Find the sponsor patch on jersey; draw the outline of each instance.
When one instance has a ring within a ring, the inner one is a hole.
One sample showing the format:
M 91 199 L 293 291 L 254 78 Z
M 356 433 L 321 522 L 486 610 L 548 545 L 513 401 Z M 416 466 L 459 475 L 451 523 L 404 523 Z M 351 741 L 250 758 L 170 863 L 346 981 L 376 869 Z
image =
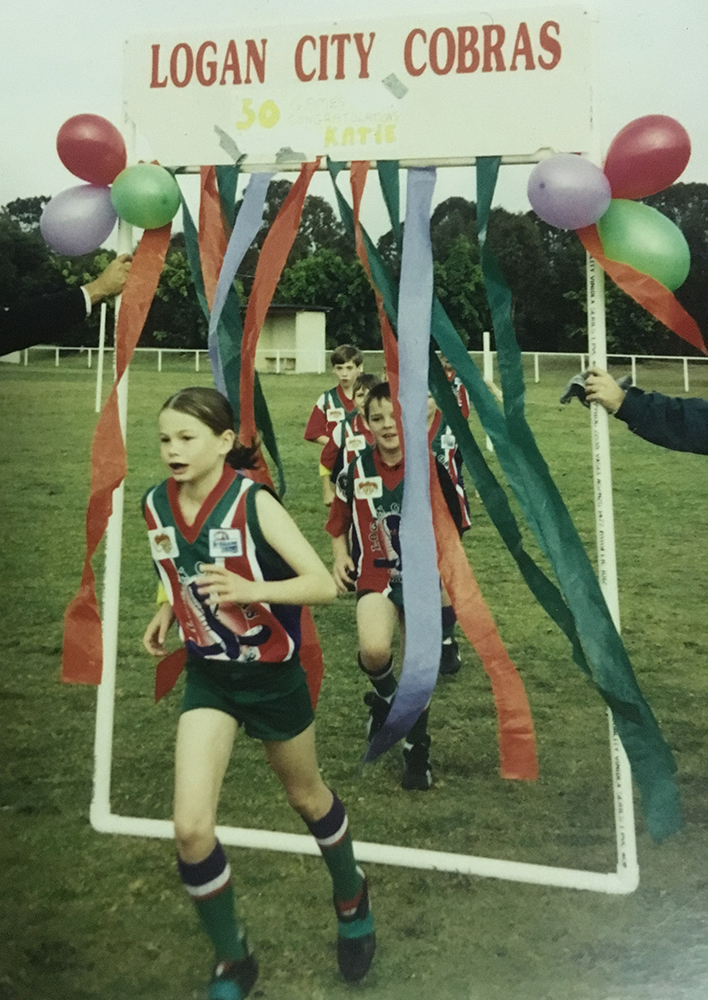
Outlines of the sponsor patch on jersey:
M 345 412 L 344 408 L 336 408 L 332 407 L 327 409 L 326 414 L 327 422 L 337 423 L 343 421 L 345 417 Z
M 444 450 L 453 450 L 456 448 L 457 444 L 455 436 L 451 434 L 443 434 L 441 437 L 441 445 Z
M 354 490 L 356 499 L 369 499 L 382 497 L 382 479 L 379 475 L 367 478 L 361 478 L 356 480 Z
M 218 558 L 237 557 L 242 556 L 243 552 L 242 537 L 240 529 L 234 528 L 211 528 L 209 532 L 209 552 L 210 556 Z
M 176 539 L 175 528 L 170 526 L 149 530 L 148 533 L 153 559 L 158 561 L 166 559 L 173 559 L 177 558 L 179 554 L 179 550 Z
M 358 454 L 361 451 L 365 448 L 367 443 L 365 437 L 362 435 L 353 435 L 347 440 L 346 445 L 347 449 Z

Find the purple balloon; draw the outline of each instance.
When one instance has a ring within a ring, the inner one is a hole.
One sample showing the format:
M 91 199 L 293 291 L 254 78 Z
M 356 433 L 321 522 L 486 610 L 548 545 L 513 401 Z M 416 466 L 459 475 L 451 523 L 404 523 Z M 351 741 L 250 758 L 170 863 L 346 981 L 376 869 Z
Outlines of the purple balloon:
M 567 230 L 583 228 L 597 222 L 608 209 L 611 199 L 611 190 L 609 182 L 602 171 L 590 161 L 574 154 L 557 154 L 537 164 L 529 178 L 527 192 L 530 203 L 538 216 L 550 225 Z
M 53 198 L 44 208 L 40 221 L 40 230 L 45 241 L 52 250 L 70 256 L 77 256 L 97 250 L 110 234 L 118 217 L 112 204 L 109 188 L 86 184 L 82 184 L 65 190 Z

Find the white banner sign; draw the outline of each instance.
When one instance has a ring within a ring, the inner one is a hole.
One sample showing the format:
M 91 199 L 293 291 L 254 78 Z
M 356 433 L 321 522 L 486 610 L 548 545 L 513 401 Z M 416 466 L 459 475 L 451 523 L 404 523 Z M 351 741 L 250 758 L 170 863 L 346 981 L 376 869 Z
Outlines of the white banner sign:
M 354 16 L 346 21 L 261 27 L 237 23 L 226 29 L 176 35 L 156 34 L 133 39 L 126 44 L 126 110 L 154 157 L 168 167 L 229 163 L 241 152 L 253 163 L 271 163 L 323 154 L 337 160 L 387 159 L 440 160 L 478 155 L 524 155 L 545 147 L 566 151 L 588 151 L 590 131 L 590 32 L 588 15 L 581 8 L 564 7 L 546 10 L 507 11 L 496 21 L 487 13 L 411 15 L 408 19 L 380 20 Z

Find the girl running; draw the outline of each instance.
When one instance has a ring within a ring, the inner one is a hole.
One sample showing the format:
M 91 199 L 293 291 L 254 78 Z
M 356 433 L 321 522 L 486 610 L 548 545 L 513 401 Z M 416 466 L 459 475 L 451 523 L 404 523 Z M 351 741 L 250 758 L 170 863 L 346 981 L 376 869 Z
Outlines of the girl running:
M 332 603 L 337 591 L 327 570 L 272 492 L 234 471 L 249 467 L 255 451 L 237 446 L 230 403 L 215 389 L 196 387 L 180 390 L 166 401 L 159 415 L 160 452 L 171 476 L 147 493 L 143 503 L 153 559 L 169 602 L 162 604 L 145 631 L 144 646 L 154 656 L 163 656 L 166 635 L 175 617 L 187 651 L 185 693 L 177 732 L 174 813 L 179 873 L 215 949 L 215 968 L 207 993 L 209 1000 L 244 1000 L 257 980 L 258 968 L 236 914 L 230 867 L 215 833 L 217 800 L 238 727 L 263 743 L 266 759 L 284 787 L 288 802 L 302 817 L 317 842 L 332 877 L 337 920 L 339 969 L 347 981 L 358 981 L 366 974 L 373 958 L 375 939 L 366 880 L 355 862 L 345 808 L 319 775 L 315 747 L 314 716 L 304 672 L 299 660 L 301 605 Z

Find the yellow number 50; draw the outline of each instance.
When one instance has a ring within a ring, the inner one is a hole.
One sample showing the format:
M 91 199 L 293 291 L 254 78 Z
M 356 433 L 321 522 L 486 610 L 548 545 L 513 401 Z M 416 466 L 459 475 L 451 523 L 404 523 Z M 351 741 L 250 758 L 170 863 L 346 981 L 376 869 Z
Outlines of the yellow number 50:
M 260 126 L 267 129 L 274 127 L 278 122 L 280 118 L 280 112 L 276 104 L 271 100 L 266 100 L 260 107 L 256 114 L 252 107 L 252 101 L 249 97 L 243 100 L 242 111 L 244 118 L 236 122 L 236 127 L 240 130 L 245 130 L 250 128 L 257 120 Z

